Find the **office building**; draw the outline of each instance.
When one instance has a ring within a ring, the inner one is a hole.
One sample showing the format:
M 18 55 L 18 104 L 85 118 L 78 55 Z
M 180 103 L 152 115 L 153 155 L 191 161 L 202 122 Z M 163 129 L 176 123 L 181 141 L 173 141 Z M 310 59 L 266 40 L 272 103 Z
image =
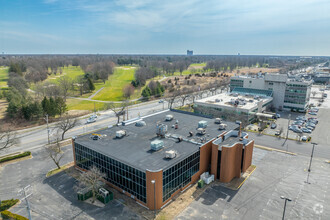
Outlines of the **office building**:
M 237 88 L 249 88 L 261 90 L 267 90 L 272 91 L 272 96 L 273 100 L 271 106 L 278 110 L 306 110 L 307 106 L 309 102 L 311 89 L 312 81 L 301 80 L 297 80 L 289 78 L 286 74 L 272 74 L 268 73 L 264 74 L 259 73 L 257 76 L 237 76 L 231 77 L 230 86 L 231 91 Z
M 88 134 L 73 138 L 73 149 L 75 168 L 82 170 L 88 170 L 93 164 L 106 174 L 105 181 L 113 187 L 129 196 L 140 204 L 150 209 L 160 209 L 171 201 L 173 197 L 200 179 L 201 175 L 207 172 L 214 176 L 215 181 L 229 182 L 234 178 L 239 178 L 251 165 L 254 141 L 248 139 L 247 133 L 240 131 L 240 125 L 235 123 L 227 122 L 220 131 L 218 122 L 214 119 L 172 110 L 158 113 L 127 122 L 122 125 L 105 129 L 93 134 Z

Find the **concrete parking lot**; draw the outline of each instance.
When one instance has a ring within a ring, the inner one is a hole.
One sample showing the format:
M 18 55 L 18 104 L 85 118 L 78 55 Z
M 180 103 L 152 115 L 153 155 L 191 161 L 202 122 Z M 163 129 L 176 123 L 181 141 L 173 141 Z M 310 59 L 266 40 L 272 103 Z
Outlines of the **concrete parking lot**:
M 248 219 L 282 219 L 284 201 L 279 197 L 283 196 L 290 197 L 293 202 L 288 202 L 286 212 L 286 219 L 329 219 L 330 213 L 330 205 L 329 172 L 330 164 L 325 163 L 323 159 L 313 159 L 311 175 L 309 180 L 310 184 L 305 183 L 307 176 L 307 172 L 309 161 L 309 157 L 303 156 L 293 156 L 286 154 L 275 152 L 267 151 L 255 148 L 253 162 L 257 167 L 255 171 L 239 190 L 235 191 L 225 188 L 220 184 L 216 184 L 205 191 L 204 194 L 186 208 L 176 219 Z

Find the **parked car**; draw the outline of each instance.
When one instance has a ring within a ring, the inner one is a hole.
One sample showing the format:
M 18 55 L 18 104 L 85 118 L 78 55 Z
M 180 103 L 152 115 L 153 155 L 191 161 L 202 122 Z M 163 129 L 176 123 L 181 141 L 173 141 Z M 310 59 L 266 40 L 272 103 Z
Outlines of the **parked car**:
M 282 116 L 280 114 L 276 113 L 276 118 L 280 118 Z
M 164 103 L 164 100 L 162 99 L 158 101 L 160 102 L 158 103 Z
M 313 112 L 313 110 L 311 113 L 311 111 L 307 114 L 312 115 L 317 115 L 317 112 Z
M 275 129 L 277 127 L 276 123 L 272 123 L 271 125 L 271 129 Z
M 293 131 L 297 133 L 302 133 L 302 130 L 298 128 L 294 128 Z
M 308 137 L 307 139 L 307 136 L 302 136 L 301 139 L 301 141 L 307 141 Z
M 315 124 L 311 123 L 307 123 L 306 125 L 307 127 L 311 127 L 315 128 L 317 126 Z
M 302 130 L 302 132 L 306 133 L 310 133 L 313 132 L 309 129 L 304 127 L 300 130 Z
M 311 108 L 311 111 L 318 112 L 319 110 L 319 108 L 313 107 L 315 108 Z
M 279 136 L 281 132 L 279 131 L 281 130 L 277 130 L 275 133 L 276 136 Z
M 312 131 L 314 130 L 314 128 L 310 126 L 306 126 L 306 128 Z

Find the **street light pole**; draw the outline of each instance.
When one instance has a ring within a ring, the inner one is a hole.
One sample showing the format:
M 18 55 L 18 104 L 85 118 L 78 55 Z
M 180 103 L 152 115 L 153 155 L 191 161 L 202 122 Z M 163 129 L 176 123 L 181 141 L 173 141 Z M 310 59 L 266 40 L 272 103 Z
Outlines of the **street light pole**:
M 284 207 L 282 219 L 283 220 L 285 219 L 285 214 L 287 201 L 290 201 L 288 202 L 293 201 L 291 199 L 283 196 L 279 197 L 282 199 L 285 199 Z
M 154 186 L 154 218 L 156 218 L 156 197 L 155 194 L 156 196 L 155 191 L 155 180 L 152 180 L 151 182 Z

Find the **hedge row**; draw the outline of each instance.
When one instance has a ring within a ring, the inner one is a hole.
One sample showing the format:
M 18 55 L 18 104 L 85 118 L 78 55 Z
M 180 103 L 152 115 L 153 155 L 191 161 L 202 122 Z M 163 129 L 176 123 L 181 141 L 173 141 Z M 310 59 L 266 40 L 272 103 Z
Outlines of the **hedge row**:
M 12 160 L 24 157 L 31 155 L 31 152 L 29 151 L 16 155 L 7 157 L 0 159 L 0 163 L 6 162 Z
M 17 199 L 9 199 L 11 200 L 7 200 L 1 201 L 0 209 L 0 213 L 2 211 L 4 211 L 15 205 L 17 203 L 18 203 L 19 200 Z
M 12 213 L 9 211 L 3 211 L 2 210 L 1 215 L 3 219 L 7 219 L 22 220 L 28 220 L 28 218 L 22 216 L 17 214 Z

